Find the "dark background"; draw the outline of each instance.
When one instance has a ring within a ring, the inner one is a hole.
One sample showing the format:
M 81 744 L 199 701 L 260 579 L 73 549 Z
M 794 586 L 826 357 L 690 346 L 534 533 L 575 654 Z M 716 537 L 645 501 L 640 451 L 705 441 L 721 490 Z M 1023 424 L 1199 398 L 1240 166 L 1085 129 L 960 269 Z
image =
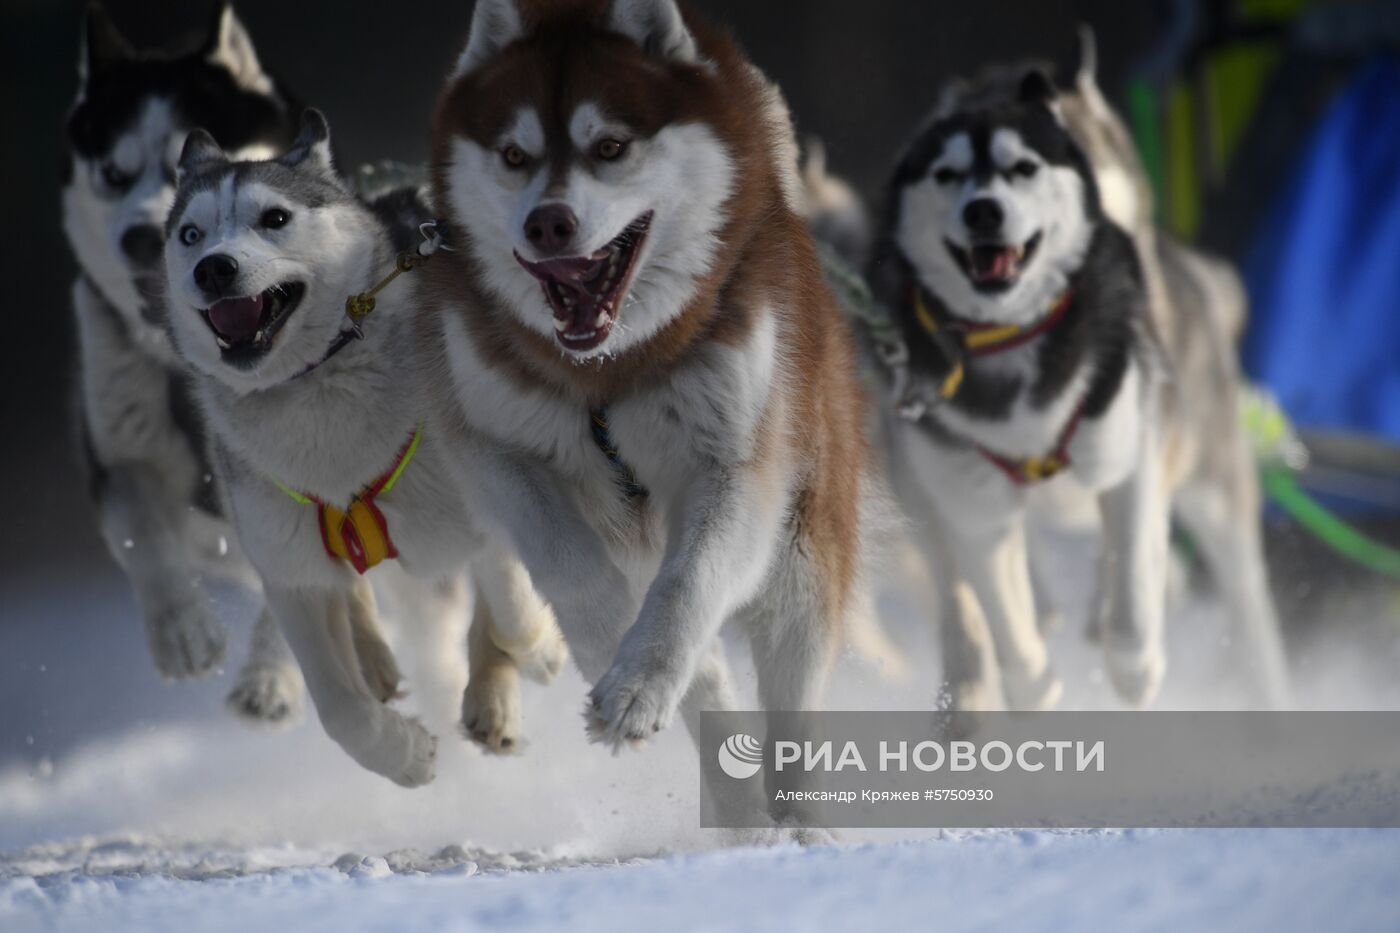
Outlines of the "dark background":
M 59 226 L 59 180 L 65 154 L 64 117 L 74 97 L 82 4 L 73 0 L 5 0 L 0 7 L 0 92 L 3 108 L 0 177 L 3 181 L 0 274 L 5 295 L 0 360 L 0 480 L 10 531 L 0 536 L 0 600 L 9 581 L 41 571 L 55 562 L 100 559 L 100 545 L 75 463 L 69 415 L 74 340 L 68 294 L 75 268 Z M 832 169 L 852 179 L 865 195 L 875 195 L 896 150 L 930 105 L 941 81 L 992 60 L 1033 56 L 1055 59 L 1067 70 L 1075 66 L 1077 22 L 1091 22 L 1099 32 L 1102 82 L 1109 89 L 1120 87 L 1128 66 L 1156 39 L 1159 3 L 1115 0 L 930 2 L 922 0 L 801 0 L 702 0 L 697 5 L 732 28 L 750 55 L 787 93 L 800 131 L 825 140 Z M 428 119 L 437 91 L 465 40 L 471 2 L 386 3 L 369 0 L 241 0 L 235 6 L 250 30 L 263 64 L 304 99 L 327 112 L 342 160 L 349 164 L 385 158 L 420 160 L 426 155 Z M 108 0 L 114 20 L 138 48 L 204 30 L 212 3 L 205 0 Z

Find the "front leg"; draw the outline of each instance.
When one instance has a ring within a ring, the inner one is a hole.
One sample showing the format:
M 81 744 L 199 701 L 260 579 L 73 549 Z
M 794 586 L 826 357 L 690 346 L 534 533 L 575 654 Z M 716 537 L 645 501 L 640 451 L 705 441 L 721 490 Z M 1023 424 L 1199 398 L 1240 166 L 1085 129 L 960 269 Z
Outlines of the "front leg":
M 266 593 L 269 607 L 278 620 L 302 670 L 311 699 L 326 733 L 362 766 L 408 788 L 427 784 L 434 776 L 436 740 L 422 725 L 385 706 L 367 684 L 357 651 L 346 592 L 326 589 L 295 588 L 283 585 L 267 585 Z
M 491 643 L 517 666 L 520 673 L 538 683 L 547 684 L 555 678 L 567 660 L 568 653 L 552 610 L 539 595 L 526 569 L 512 551 L 497 544 L 489 544 L 472 554 L 470 564 L 472 576 L 478 590 L 478 612 L 489 612 L 487 634 Z
M 225 701 L 227 709 L 248 724 L 254 726 L 281 726 L 300 720 L 304 704 L 304 689 L 301 672 L 270 610 L 264 606 L 255 623 L 251 651 Z
M 980 604 L 993 639 L 1001 671 L 1002 688 L 1009 708 L 1015 710 L 1045 710 L 1058 704 L 1063 687 L 1050 665 L 1046 645 L 1038 624 L 1029 569 L 1023 512 L 1017 511 L 999 514 L 993 513 L 952 525 L 950 529 L 959 569 Z
M 896 426 L 898 444 L 891 461 L 890 478 L 908 520 L 910 535 L 921 551 L 933 583 L 937 606 L 934 619 L 938 634 L 943 668 L 943 685 L 952 708 L 964 712 L 1000 710 L 1004 705 L 999 670 L 992 637 L 975 596 L 957 572 L 957 559 L 949 540 L 949 521 L 934 505 L 943 482 L 936 472 L 921 474 L 921 467 L 930 472 L 945 454 L 922 437 L 921 428 L 901 424 Z
M 143 616 L 150 650 L 159 674 L 172 680 L 202 676 L 217 666 L 225 654 L 226 638 L 196 569 L 188 558 L 187 539 L 181 514 L 184 507 L 172 501 L 174 493 L 160 472 L 147 464 L 128 462 L 106 467 L 97 490 L 102 532 L 109 549 L 129 578 Z
M 662 565 L 647 594 L 639 618 L 625 636 L 611 667 L 590 693 L 590 731 L 595 740 L 613 745 L 644 740 L 669 724 L 705 652 L 726 619 L 752 597 L 767 575 L 784 509 L 782 492 L 771 476 L 748 464 L 732 468 L 712 466 L 680 495 L 670 517 L 670 536 Z
M 551 607 L 570 653 L 584 678 L 594 680 L 606 670 L 627 627 L 636 617 L 636 602 L 627 579 L 609 555 L 607 542 L 586 522 L 566 492 L 569 480 L 532 462 L 470 438 L 456 449 L 453 461 L 462 482 L 462 491 L 473 514 L 494 525 L 492 533 L 504 533 L 537 591 Z M 508 635 L 512 630 L 504 619 L 494 619 L 492 635 Z
M 476 607 L 468 632 L 468 679 L 461 703 L 460 725 L 463 734 L 488 752 L 496 754 L 510 754 L 517 750 L 520 743 L 522 722 L 519 671 L 511 656 L 499 647 L 492 638 L 493 620 L 491 611 L 478 590 Z
M 132 343 L 116 314 L 82 279 L 73 294 L 78 327 L 80 409 L 92 489 L 100 512 L 101 529 L 109 550 L 128 576 L 142 611 L 151 652 L 159 673 L 174 680 L 200 676 L 217 666 L 224 654 L 225 638 L 195 568 L 188 516 L 199 475 L 191 447 L 171 415 L 170 374 L 163 364 Z
M 913 426 L 900 433 L 903 456 L 897 460 L 901 498 L 923 528 L 922 539 L 940 590 L 943 658 L 953 707 L 962 712 L 1002 709 L 1046 709 L 1057 703 L 1063 687 L 1052 670 L 1036 613 L 1027 555 L 1024 524 L 1025 494 L 973 449 L 948 446 Z
M 1100 596 L 1102 611 L 1098 626 L 1103 643 L 1109 676 L 1122 700 L 1137 707 L 1147 704 L 1156 695 L 1165 672 L 1164 621 L 1168 561 L 1170 500 L 1165 484 L 1154 419 L 1145 419 L 1140 427 L 1141 443 L 1138 466 L 1123 482 L 1100 495 L 1104 540 L 1100 581 L 1107 591 Z

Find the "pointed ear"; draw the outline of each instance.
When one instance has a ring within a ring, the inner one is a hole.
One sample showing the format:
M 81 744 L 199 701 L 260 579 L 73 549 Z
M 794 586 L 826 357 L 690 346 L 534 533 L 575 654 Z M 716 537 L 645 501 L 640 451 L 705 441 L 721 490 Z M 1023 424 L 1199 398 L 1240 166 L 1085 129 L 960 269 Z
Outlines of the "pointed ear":
M 1058 93 L 1052 80 L 1047 73 L 1038 67 L 1029 71 L 1023 76 L 1019 88 L 1019 99 L 1024 103 L 1043 103 L 1049 105 L 1056 99 Z
M 938 120 L 944 119 L 956 112 L 972 88 L 966 80 L 959 77 L 955 77 L 948 80 L 941 89 L 936 103 L 932 113 L 933 119 Z
M 315 108 L 308 108 L 302 113 L 299 133 L 287 152 L 275 161 L 290 167 L 307 169 L 320 172 L 334 172 L 330 141 L 330 134 L 328 124 L 323 114 Z
M 182 180 L 190 174 L 214 165 L 221 165 L 228 162 L 228 157 L 210 133 L 202 129 L 195 129 L 187 137 L 181 153 L 177 167 L 178 180 Z
M 475 70 L 504 48 L 524 35 L 524 24 L 517 0 L 477 0 L 473 13 L 467 45 L 453 70 L 453 78 L 458 78 Z
M 228 71 L 239 86 L 265 94 L 272 94 L 272 82 L 262 69 L 249 33 L 227 0 L 220 0 L 216 4 L 208 33 L 202 51 L 207 61 Z
M 1082 89 L 1087 85 L 1097 87 L 1097 70 L 1098 64 L 1096 34 L 1092 26 L 1086 23 L 1081 23 L 1078 28 L 1079 54 L 1079 63 L 1076 76 L 1076 84 Z
M 112 65 L 133 58 L 136 53 L 115 26 L 105 8 L 100 2 L 91 2 L 86 9 L 81 37 L 81 47 L 79 59 L 79 76 L 84 85 L 94 76 Z
M 699 62 L 699 54 L 694 38 L 685 24 L 675 0 L 611 0 L 605 22 L 605 28 L 631 38 L 649 54 L 660 58 L 689 63 Z

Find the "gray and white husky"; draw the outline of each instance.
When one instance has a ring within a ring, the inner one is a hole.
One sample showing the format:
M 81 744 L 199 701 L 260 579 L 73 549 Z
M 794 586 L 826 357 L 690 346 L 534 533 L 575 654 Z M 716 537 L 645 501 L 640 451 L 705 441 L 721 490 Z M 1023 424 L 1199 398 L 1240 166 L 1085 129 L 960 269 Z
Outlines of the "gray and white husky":
M 218 3 L 204 43 L 182 55 L 135 53 L 96 2 L 88 8 L 83 28 L 79 92 L 66 123 L 70 157 L 62 194 L 63 226 L 81 269 L 72 294 L 78 327 L 80 420 L 91 485 L 107 546 L 130 579 L 139 603 L 157 670 L 170 679 L 200 676 L 215 667 L 224 655 L 225 637 L 199 578 L 207 573 L 240 580 L 252 578 L 221 511 L 184 373 L 175 356 L 155 301 L 162 270 L 163 225 L 174 196 L 174 167 L 186 135 L 193 126 L 206 126 L 232 151 L 254 156 L 278 152 L 295 136 L 298 108 L 261 66 L 247 32 L 226 2 Z M 229 697 L 232 709 L 258 722 L 292 719 L 301 701 L 301 679 L 276 628 L 264 614 L 259 622 L 252 653 Z
M 1165 304 L 1167 292 L 1144 272 L 1163 268 L 1154 239 L 1146 265 L 1140 242 L 1106 216 L 1098 180 L 1116 171 L 1132 183 L 1132 167 L 1103 155 L 1092 165 L 1079 139 L 1096 129 L 1101 98 L 1065 100 L 1043 73 L 1033 70 L 950 93 L 904 154 L 890 189 L 882 240 L 870 272 L 873 286 L 896 313 L 909 353 L 909 382 L 891 436 L 900 498 L 921 529 L 942 586 L 944 657 L 954 702 L 965 708 L 1044 708 L 1055 704 L 1061 691 L 1038 627 L 1026 551 L 1024 512 L 1030 487 L 1067 478 L 1097 494 L 1105 537 L 1098 625 L 1111 681 L 1124 701 L 1140 705 L 1153 698 L 1165 671 L 1163 624 L 1168 527 L 1175 492 L 1179 515 L 1198 518 L 1216 509 L 1218 518 L 1191 526 L 1212 539 L 1202 550 L 1247 562 L 1216 576 L 1244 575 L 1263 583 L 1254 500 L 1240 497 L 1237 475 L 1214 470 L 1206 453 L 1213 443 L 1229 447 L 1237 469 L 1240 431 L 1212 438 L 1201 418 L 1190 417 L 1190 397 L 1206 385 L 1185 388 L 1177 377 L 1204 369 L 1232 406 L 1236 381 L 1228 335 L 1195 327 L 1186 303 Z M 1270 698 L 1281 695 L 1282 660 L 1262 584 L 1240 597 L 1255 607 L 1243 620 Z M 1252 538 L 1220 527 L 1243 509 L 1256 530 Z M 1125 188 L 1109 185 L 1118 209 Z M 1067 124 L 1074 106 L 1085 127 Z
M 1288 671 L 1264 559 L 1258 474 L 1250 441 L 1241 422 L 1237 398 L 1243 381 L 1236 346 L 1247 316 L 1247 299 L 1238 274 L 1224 261 L 1192 248 L 1157 228 L 1152 187 L 1127 128 L 1100 91 L 1096 76 L 1097 53 L 1093 31 L 1082 27 L 1080 62 L 1073 87 L 1058 98 L 1067 127 L 1084 149 L 1103 193 L 1104 213 L 1130 233 L 1138 247 L 1153 323 L 1171 358 L 1176 377 L 1171 416 L 1180 437 L 1183 480 L 1172 498 L 1173 517 L 1190 533 L 1240 635 L 1241 664 L 1250 669 L 1257 700 L 1277 708 L 1289 703 Z
M 290 150 L 272 162 L 232 162 L 208 133 L 191 133 L 179 164 L 179 188 L 166 229 L 167 311 L 176 350 L 199 375 L 195 389 L 214 439 L 218 469 L 240 539 L 262 581 L 266 598 L 294 651 L 326 732 L 363 766 L 408 787 L 431 780 L 436 740 L 423 726 L 386 706 L 380 671 L 392 661 L 382 643 L 358 629 L 349 609 L 361 571 L 372 579 L 398 567 L 421 586 L 433 587 L 471 562 L 479 596 L 472 634 L 471 676 L 461 707 L 467 731 L 509 746 L 518 731 L 517 667 L 544 680 L 559 670 L 564 652 L 549 609 L 536 597 L 524 570 L 464 511 L 439 438 L 428 429 L 416 372 L 407 288 L 383 291 L 360 339 L 351 336 L 345 299 L 368 290 L 396 266 L 398 250 L 385 218 L 353 195 L 332 166 L 328 130 L 322 115 L 310 109 Z

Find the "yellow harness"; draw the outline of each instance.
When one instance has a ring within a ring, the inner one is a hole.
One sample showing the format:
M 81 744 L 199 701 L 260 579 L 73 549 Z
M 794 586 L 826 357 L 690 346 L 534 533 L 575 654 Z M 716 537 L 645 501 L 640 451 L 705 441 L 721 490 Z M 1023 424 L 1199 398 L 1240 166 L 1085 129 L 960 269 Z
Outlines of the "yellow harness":
M 952 331 L 960 338 L 960 351 L 950 371 L 939 387 L 939 397 L 945 401 L 955 397 L 965 378 L 964 357 L 992 355 L 1027 343 L 1055 326 L 1068 310 L 1073 300 L 1073 289 L 1067 289 L 1056 301 L 1047 315 L 1029 327 L 1010 325 L 998 326 L 959 321 L 947 328 L 941 327 L 926 303 L 922 288 L 914 287 L 913 302 L 915 316 L 924 330 L 936 340 Z M 1058 436 L 1055 448 L 1044 456 L 1016 459 L 1006 457 L 979 445 L 975 445 L 980 454 L 999 469 L 1016 485 L 1028 485 L 1053 477 L 1069 465 L 1068 448 L 1083 416 L 1082 401 Z
M 951 329 L 961 335 L 961 349 L 965 355 L 978 356 L 990 355 L 1017 347 L 1043 334 L 1055 325 L 1069 308 L 1073 297 L 1073 289 L 1067 289 L 1056 301 L 1047 315 L 1030 327 L 1014 325 L 983 325 L 959 320 Z M 915 287 L 913 299 L 915 315 L 923 329 L 932 337 L 947 331 L 941 327 L 926 303 L 922 289 Z M 961 354 L 939 388 L 939 396 L 944 400 L 951 399 L 961 386 L 966 373 Z
M 327 503 L 317 497 L 297 491 L 276 480 L 275 485 L 298 504 L 313 505 L 318 508 L 318 523 L 324 548 L 330 558 L 347 560 L 361 575 L 384 560 L 397 558 L 398 554 L 390 536 L 387 521 L 375 502 L 377 497 L 390 491 L 403 473 L 419 446 L 423 429 L 420 425 L 400 450 L 391 468 L 355 495 L 344 509 Z

